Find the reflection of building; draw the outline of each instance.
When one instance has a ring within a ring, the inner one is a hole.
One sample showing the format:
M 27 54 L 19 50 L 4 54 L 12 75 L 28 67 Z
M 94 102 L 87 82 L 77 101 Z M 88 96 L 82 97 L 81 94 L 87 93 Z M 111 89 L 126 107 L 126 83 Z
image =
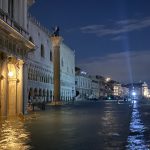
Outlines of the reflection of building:
M 81 69 L 76 67 L 76 77 L 75 81 L 76 89 L 76 94 L 77 92 L 76 97 L 79 99 L 83 99 L 81 100 L 85 99 L 89 98 L 89 97 L 91 94 L 91 80 L 87 74 L 86 72 L 79 70 Z
M 27 1 L 21 0 L 1 0 L 0 3 L 0 33 L 1 31 L 0 38 L 0 109 L 1 115 L 14 115 L 24 111 L 24 107 L 22 107 L 26 105 L 25 100 L 27 98 L 25 94 L 27 93 L 27 79 L 24 75 L 28 74 L 27 73 L 26 59 L 27 53 L 34 49 L 34 44 L 27 39 L 29 39 L 29 35 L 27 31 Z
M 30 16 L 27 16 L 27 8 L 33 4 L 34 0 L 0 0 L 0 58 L 0 112 L 4 115 L 13 115 L 18 114 L 21 112 L 26 112 L 28 99 L 32 100 L 43 101 L 49 101 L 53 99 L 53 57 L 52 46 L 50 40 L 50 36 L 49 32 L 45 28 L 40 25 L 40 23 Z M 67 46 L 62 42 L 60 47 L 61 83 L 61 100 L 71 100 L 75 95 L 75 70 L 74 72 L 75 58 L 74 51 Z

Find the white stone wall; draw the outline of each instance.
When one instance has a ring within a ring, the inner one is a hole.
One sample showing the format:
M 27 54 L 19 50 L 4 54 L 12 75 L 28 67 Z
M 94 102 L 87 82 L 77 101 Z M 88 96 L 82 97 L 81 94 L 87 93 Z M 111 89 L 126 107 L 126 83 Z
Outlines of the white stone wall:
M 81 99 L 85 99 L 89 98 L 91 94 L 91 90 L 92 84 L 91 79 L 87 76 L 80 75 L 76 75 L 76 79 L 75 77 L 76 83 L 76 91 L 80 92 L 79 93 L 79 95 Z
M 50 60 L 50 52 L 53 56 L 53 53 L 51 47 L 51 42 L 48 33 L 46 32 L 42 29 L 34 22 L 29 19 L 28 22 L 28 32 L 30 33 L 30 37 L 36 46 L 36 50 L 29 54 L 28 57 L 28 76 L 29 80 L 28 89 L 29 93 L 35 93 L 33 92 L 36 88 L 38 94 L 37 95 L 41 97 L 45 100 L 52 100 L 53 98 L 53 60 Z M 75 55 L 73 50 L 63 43 L 60 46 L 60 51 L 61 81 L 61 99 L 64 100 L 72 100 L 75 95 L 75 70 L 74 72 L 75 64 Z M 43 45 L 44 49 L 44 57 L 41 56 L 41 45 Z M 43 90 L 48 92 L 45 93 L 47 94 L 39 94 L 39 91 Z M 34 95 L 35 98 L 35 94 L 31 94 Z
M 75 55 L 74 51 L 62 42 L 60 48 L 60 60 L 61 76 L 61 84 L 62 82 L 61 91 L 62 99 L 69 100 L 71 100 L 74 96 L 75 98 Z M 63 96 L 67 95 L 66 96 L 66 97 Z
M 12 5 L 13 13 L 13 18 L 22 28 L 26 29 L 27 27 L 27 0 L 13 0 L 13 7 Z M 8 0 L 0 0 L 0 7 L 3 11 L 9 15 L 8 12 L 9 14 L 8 8 L 9 10 L 8 4 L 9 6 Z M 10 17 L 12 17 L 11 15 Z
M 50 40 L 48 34 L 41 29 L 40 28 L 35 22 L 32 22 L 29 18 L 28 23 L 28 31 L 30 34 L 30 40 L 36 45 L 36 49 L 28 55 L 28 94 L 32 96 L 29 96 L 29 99 L 36 99 L 40 97 L 41 100 L 51 101 L 53 98 L 53 64 L 51 60 L 50 62 L 50 57 L 51 45 Z M 41 45 L 43 45 L 44 55 L 42 58 L 41 54 Z

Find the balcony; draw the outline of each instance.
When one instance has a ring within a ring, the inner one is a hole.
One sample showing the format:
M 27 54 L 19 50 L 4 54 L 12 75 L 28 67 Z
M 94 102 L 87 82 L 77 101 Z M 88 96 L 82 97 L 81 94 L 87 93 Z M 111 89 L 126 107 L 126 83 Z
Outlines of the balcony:
M 1 19 L 10 26 L 18 32 L 25 37 L 28 37 L 29 35 L 29 33 L 24 29 L 22 29 L 24 28 L 20 26 L 14 19 L 10 18 L 8 14 L 6 13 L 1 9 L 0 10 L 0 19 Z
M 10 18 L 8 14 L 6 13 L 1 9 L 0 10 L 0 28 L 3 32 L 4 33 L 8 35 L 17 41 L 23 43 L 24 46 L 26 47 L 27 51 L 30 51 L 35 48 L 35 45 L 31 42 L 29 40 L 29 33 L 18 24 L 14 19 Z

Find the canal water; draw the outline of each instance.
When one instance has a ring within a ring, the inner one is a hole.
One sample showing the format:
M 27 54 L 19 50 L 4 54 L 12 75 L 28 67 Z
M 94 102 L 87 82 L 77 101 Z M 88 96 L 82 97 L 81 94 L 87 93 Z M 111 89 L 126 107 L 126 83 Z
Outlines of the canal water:
M 141 114 L 143 113 L 140 113 L 140 109 L 141 105 L 140 105 L 135 101 L 133 104 L 132 114 L 131 118 L 130 127 L 130 132 L 128 138 L 128 142 L 127 149 L 136 150 L 147 150 L 149 149 L 147 144 L 146 143 L 144 135 L 145 132 L 146 134 L 147 130 L 147 129 L 144 124 L 142 120 Z
M 143 122 L 144 122 L 146 118 L 146 115 L 143 116 L 143 121 L 141 119 L 140 112 L 145 112 L 137 107 L 133 107 L 128 103 L 106 102 L 75 102 L 77 103 L 65 105 L 61 107 L 53 107 L 49 106 L 46 111 L 38 111 L 26 117 L 25 120 L 11 119 L 2 119 L 0 122 L 0 150 L 65 150 L 119 150 L 139 148 L 136 150 L 143 149 L 148 149 L 148 144 L 150 144 L 148 134 L 150 125 L 148 122 L 145 127 Z M 144 136 L 147 135 L 147 138 Z M 133 142 L 137 140 L 137 142 Z

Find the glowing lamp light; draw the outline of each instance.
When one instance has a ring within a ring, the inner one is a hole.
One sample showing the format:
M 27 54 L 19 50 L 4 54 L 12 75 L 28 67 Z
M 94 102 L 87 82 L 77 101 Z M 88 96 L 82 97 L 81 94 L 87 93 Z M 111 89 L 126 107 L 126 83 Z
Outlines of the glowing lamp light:
M 13 72 L 11 71 L 9 71 L 8 74 L 9 77 L 13 77 Z
M 106 77 L 106 82 L 108 82 L 112 79 L 108 77 L 107 79 Z
M 111 97 L 109 95 L 108 99 L 111 100 Z
M 136 93 L 134 92 L 131 93 L 133 94 L 131 95 L 136 96 Z

